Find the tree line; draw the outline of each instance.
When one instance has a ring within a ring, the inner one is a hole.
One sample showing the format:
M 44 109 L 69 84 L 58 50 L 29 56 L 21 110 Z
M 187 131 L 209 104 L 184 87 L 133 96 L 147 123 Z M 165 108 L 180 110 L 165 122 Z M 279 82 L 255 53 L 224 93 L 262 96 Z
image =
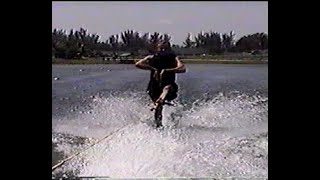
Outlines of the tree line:
M 133 30 L 127 30 L 116 35 L 112 35 L 105 41 L 100 41 L 100 36 L 95 33 L 88 33 L 88 29 L 80 28 L 80 30 L 76 30 L 71 29 L 68 34 L 64 29 L 54 29 L 52 32 L 52 51 L 55 57 L 60 58 L 72 59 L 81 56 L 97 57 L 98 56 L 105 56 L 104 52 L 129 52 L 137 55 L 141 54 L 141 51 L 152 52 L 160 41 L 171 41 L 171 36 L 167 34 L 161 34 L 157 32 L 151 33 L 144 33 L 142 34 Z M 229 33 L 220 33 L 213 31 L 209 32 L 200 32 L 192 39 L 190 34 L 187 35 L 183 45 L 171 45 L 175 49 L 179 49 L 190 50 L 198 48 L 204 49 L 209 54 L 222 54 L 228 52 L 250 52 L 256 50 L 268 50 L 268 35 L 265 33 L 256 33 L 247 35 L 240 38 L 239 40 L 235 41 L 235 35 L 233 31 Z

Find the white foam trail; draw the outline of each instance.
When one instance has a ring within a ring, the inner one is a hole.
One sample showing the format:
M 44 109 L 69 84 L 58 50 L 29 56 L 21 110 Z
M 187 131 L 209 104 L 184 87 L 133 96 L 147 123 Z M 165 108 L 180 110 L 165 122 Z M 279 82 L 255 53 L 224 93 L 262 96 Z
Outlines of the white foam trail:
M 102 98 L 98 97 L 94 98 L 92 103 L 91 108 L 85 111 L 79 111 L 79 115 L 70 119 L 69 117 L 59 121 L 64 123 L 54 125 L 53 131 L 61 133 L 71 134 L 77 136 L 85 137 L 89 137 L 98 139 L 104 136 L 108 133 L 112 132 L 116 129 L 126 124 L 129 124 L 135 122 L 139 119 L 144 120 L 150 116 L 150 110 L 146 109 L 146 104 L 135 98 L 121 97 L 116 97 L 112 96 L 107 98 Z
M 182 105 L 175 107 L 165 107 L 164 116 L 165 124 L 170 125 L 172 118 L 169 114 L 181 113 L 180 117 L 174 116 L 175 120 L 180 120 L 179 124 L 175 129 L 167 128 L 161 131 L 156 130 L 140 121 L 152 118 L 152 113 L 141 101 L 134 97 L 120 97 L 98 98 L 93 102 L 91 114 L 85 114 L 56 127 L 55 131 L 86 137 L 101 137 L 125 124 L 129 124 L 109 140 L 103 141 L 66 164 L 59 171 L 77 170 L 78 176 L 108 176 L 114 178 L 135 178 L 176 177 L 211 177 L 263 178 L 267 178 L 268 162 L 268 132 L 267 122 L 268 112 L 267 98 L 242 95 L 228 97 L 221 95 L 210 101 L 204 102 L 195 102 L 190 110 L 182 112 Z

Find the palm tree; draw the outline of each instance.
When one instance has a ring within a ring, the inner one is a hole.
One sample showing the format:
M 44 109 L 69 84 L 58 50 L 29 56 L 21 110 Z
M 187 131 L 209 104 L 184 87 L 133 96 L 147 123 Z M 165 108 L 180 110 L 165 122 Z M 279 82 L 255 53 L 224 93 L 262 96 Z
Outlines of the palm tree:
M 119 40 L 118 42 L 119 36 L 120 35 L 113 35 L 109 37 L 109 42 L 113 51 L 117 51 L 119 46 Z
M 172 37 L 167 34 L 164 34 L 163 37 L 163 41 L 168 42 L 170 42 L 171 38 Z
M 183 41 L 183 45 L 187 48 L 194 47 L 192 46 L 196 43 L 191 40 L 191 35 L 189 32 L 188 35 L 185 41 L 184 43 Z
M 226 52 L 230 51 L 234 46 L 235 45 L 234 43 L 234 39 L 235 35 L 232 30 L 229 34 L 224 33 L 222 36 L 222 42 L 223 50 Z
M 156 32 L 153 32 L 155 33 L 151 35 L 150 38 L 149 42 L 151 47 L 151 51 L 155 51 L 156 48 L 158 44 L 162 39 L 163 36 Z
M 256 34 L 252 34 L 245 36 L 241 37 L 236 43 L 236 47 L 238 51 L 242 52 L 244 51 L 249 52 L 253 50 L 259 50 L 268 49 L 268 36 L 264 33 L 254 33 Z

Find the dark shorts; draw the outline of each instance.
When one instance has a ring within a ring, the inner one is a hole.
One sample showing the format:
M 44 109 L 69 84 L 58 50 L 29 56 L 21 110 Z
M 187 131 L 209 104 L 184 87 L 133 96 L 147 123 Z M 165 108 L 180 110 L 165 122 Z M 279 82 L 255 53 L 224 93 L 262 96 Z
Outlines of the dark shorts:
M 169 92 L 167 95 L 165 100 L 170 101 L 175 100 L 173 99 L 177 98 L 178 89 L 178 85 L 175 83 L 168 84 L 160 87 L 159 86 L 158 84 L 154 83 L 150 82 L 152 83 L 149 83 L 148 89 L 147 91 L 152 100 L 153 101 L 155 102 L 160 96 L 162 92 L 164 87 L 168 85 L 171 85 Z

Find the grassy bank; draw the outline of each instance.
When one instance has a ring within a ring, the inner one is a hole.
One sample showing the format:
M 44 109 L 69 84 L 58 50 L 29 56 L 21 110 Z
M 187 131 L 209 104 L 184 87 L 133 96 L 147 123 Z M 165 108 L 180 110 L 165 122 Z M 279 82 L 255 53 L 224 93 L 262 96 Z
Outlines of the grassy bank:
M 105 61 L 94 59 L 85 60 L 69 59 L 53 59 L 52 62 L 52 64 L 121 64 L 117 61 L 118 62 L 110 61 Z
M 256 60 L 214 60 L 208 59 L 204 60 L 194 59 L 186 59 L 182 61 L 187 64 L 268 64 L 268 61 L 262 60 L 264 61 Z
M 268 61 L 264 60 L 227 60 L 207 59 L 183 59 L 182 61 L 187 64 L 268 64 Z M 103 61 L 98 59 L 80 60 L 60 59 L 54 59 L 53 61 L 52 59 L 52 64 L 122 64 L 118 61 Z M 131 62 L 133 63 L 125 63 L 128 64 L 133 64 L 135 60 Z

